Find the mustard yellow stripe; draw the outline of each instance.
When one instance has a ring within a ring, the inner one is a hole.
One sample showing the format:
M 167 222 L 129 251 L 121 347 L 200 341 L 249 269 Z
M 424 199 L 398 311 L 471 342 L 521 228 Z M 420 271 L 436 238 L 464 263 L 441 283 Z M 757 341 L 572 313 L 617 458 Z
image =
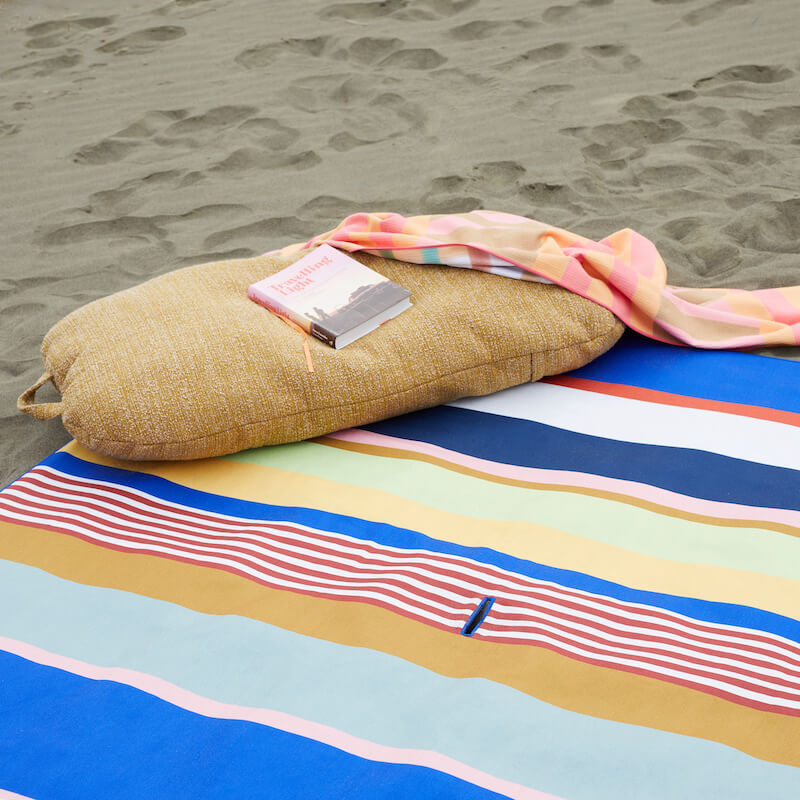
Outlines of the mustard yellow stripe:
M 796 618 L 800 605 L 800 582 L 778 577 L 717 566 L 679 562 L 645 555 L 531 522 L 477 519 L 430 507 L 387 492 L 265 466 L 243 463 L 227 459 L 211 459 L 189 462 L 121 462 L 95 454 L 71 442 L 64 450 L 85 460 L 100 464 L 146 472 L 197 490 L 256 502 L 313 508 L 411 529 L 436 539 L 472 547 L 485 547 L 539 563 L 589 574 L 633 588 L 707 600 L 751 606 Z
M 674 684 L 614 669 L 593 666 L 534 646 L 491 643 L 451 634 L 366 603 L 336 601 L 271 589 L 228 572 L 153 556 L 120 552 L 67 535 L 0 522 L 0 558 L 30 565 L 77 583 L 111 588 L 171 602 L 203 613 L 240 615 L 323 640 L 386 652 L 451 678 L 487 678 L 573 712 L 720 742 L 765 760 L 800 766 L 800 752 L 796 745 L 800 724 L 799 718 L 761 711 Z

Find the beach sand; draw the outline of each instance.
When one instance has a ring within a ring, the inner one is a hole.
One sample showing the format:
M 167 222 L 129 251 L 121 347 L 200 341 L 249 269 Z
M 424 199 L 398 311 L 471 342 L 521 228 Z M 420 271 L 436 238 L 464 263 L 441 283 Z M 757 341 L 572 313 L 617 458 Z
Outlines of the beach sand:
M 379 2 L 326 2 L 322 0 L 148 0 L 124 4 L 91 0 L 4 0 L 0 13 L 0 486 L 11 480 L 70 438 L 58 419 L 39 423 L 15 411 L 16 397 L 41 374 L 40 340 L 55 321 L 82 304 L 187 264 L 256 254 L 321 233 L 355 210 L 442 213 L 488 208 L 534 217 L 595 238 L 629 226 L 655 241 L 666 261 L 673 285 L 755 288 L 800 283 L 800 56 L 796 45 L 800 14 L 796 0 L 562 0 L 563 4 L 525 0 L 386 0 Z

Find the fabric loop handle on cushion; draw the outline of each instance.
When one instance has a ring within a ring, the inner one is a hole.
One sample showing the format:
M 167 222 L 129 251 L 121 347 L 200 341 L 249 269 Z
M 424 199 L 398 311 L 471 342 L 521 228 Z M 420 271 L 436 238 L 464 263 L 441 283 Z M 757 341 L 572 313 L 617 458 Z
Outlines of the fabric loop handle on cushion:
M 33 385 L 20 395 L 17 402 L 17 408 L 21 411 L 39 420 L 48 420 L 60 415 L 63 410 L 63 402 L 33 403 L 37 390 L 47 382 L 52 380 L 52 376 L 49 372 L 45 372 Z

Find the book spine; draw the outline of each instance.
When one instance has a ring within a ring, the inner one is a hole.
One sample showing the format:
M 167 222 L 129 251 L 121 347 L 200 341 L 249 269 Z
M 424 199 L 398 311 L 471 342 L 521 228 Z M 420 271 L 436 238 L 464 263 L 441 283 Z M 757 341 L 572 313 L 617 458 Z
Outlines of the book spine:
M 284 317 L 290 320 L 308 332 L 311 332 L 312 326 L 311 320 L 301 314 L 296 313 L 274 300 L 250 289 L 248 291 L 248 297 L 252 300 L 278 316 Z
M 334 335 L 328 330 L 320 326 L 316 323 L 312 322 L 310 332 L 312 336 L 335 348 L 336 346 L 336 340 Z

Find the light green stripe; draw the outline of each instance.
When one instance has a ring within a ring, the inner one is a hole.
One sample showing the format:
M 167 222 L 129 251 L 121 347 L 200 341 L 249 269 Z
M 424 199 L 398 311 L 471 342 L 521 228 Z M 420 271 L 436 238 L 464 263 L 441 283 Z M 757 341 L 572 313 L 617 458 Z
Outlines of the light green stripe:
M 439 510 L 480 519 L 507 521 L 528 521 L 642 554 L 672 561 L 715 566 L 797 580 L 796 564 L 800 563 L 800 539 L 766 529 L 715 526 L 660 514 L 623 503 L 584 495 L 520 488 L 477 478 L 424 462 L 365 454 L 309 442 L 301 442 L 246 451 L 227 457 L 231 460 L 334 480 L 351 485 L 387 492 Z

